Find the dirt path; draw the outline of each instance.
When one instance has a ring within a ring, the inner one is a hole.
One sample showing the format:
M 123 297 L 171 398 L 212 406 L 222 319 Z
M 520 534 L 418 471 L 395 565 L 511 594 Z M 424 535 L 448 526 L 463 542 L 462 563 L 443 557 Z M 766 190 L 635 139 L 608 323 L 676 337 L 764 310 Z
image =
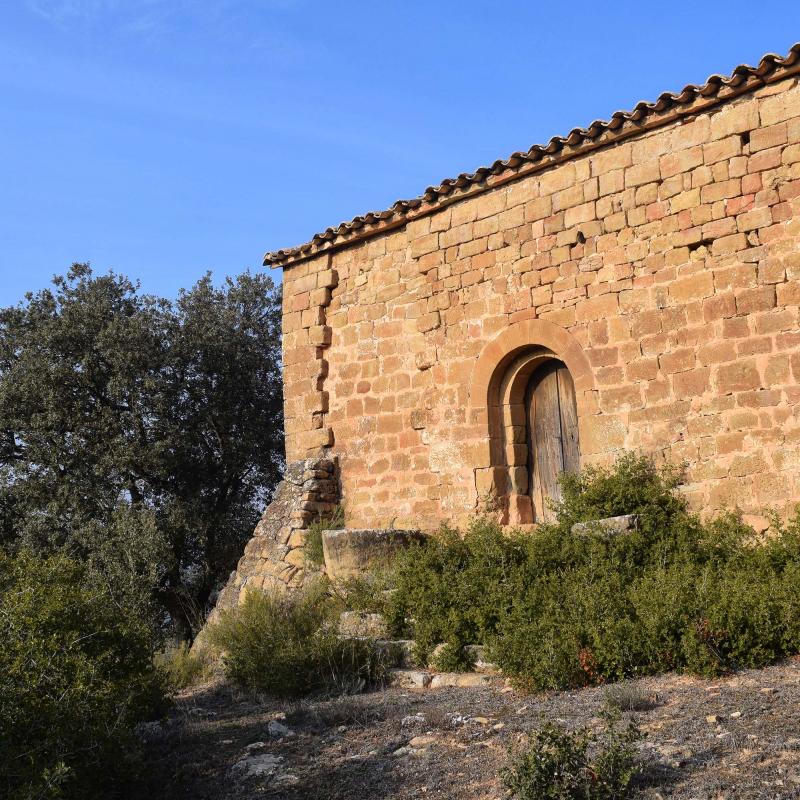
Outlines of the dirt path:
M 254 702 L 219 684 L 182 695 L 165 729 L 151 729 L 143 797 L 153 800 L 240 800 L 275 798 L 314 800 L 438 798 L 474 800 L 507 796 L 498 777 L 510 744 L 544 718 L 564 721 L 568 726 L 597 725 L 606 694 L 603 687 L 528 697 L 509 691 L 499 682 L 496 687 L 415 692 L 395 689 L 354 697 L 291 704 L 274 701 Z M 637 796 L 645 798 L 800 798 L 800 661 L 791 661 L 769 669 L 743 672 L 715 682 L 673 675 L 634 682 L 656 700 L 650 709 L 632 714 L 647 735 L 640 748 L 646 779 Z

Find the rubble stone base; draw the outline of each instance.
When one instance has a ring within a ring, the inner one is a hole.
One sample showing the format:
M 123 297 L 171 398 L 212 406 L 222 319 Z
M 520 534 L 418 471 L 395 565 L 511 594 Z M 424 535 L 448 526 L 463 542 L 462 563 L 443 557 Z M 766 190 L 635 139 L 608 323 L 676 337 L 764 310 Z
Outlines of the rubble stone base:
M 207 627 L 218 619 L 222 611 L 238 606 L 250 590 L 285 592 L 302 586 L 308 573 L 304 549 L 307 528 L 317 519 L 334 511 L 338 506 L 340 497 L 335 464 L 332 459 L 323 456 L 293 462 L 287 465 L 284 478 L 277 488 L 273 500 L 264 512 L 235 570 L 220 593 L 216 605 L 196 641 L 201 642 Z

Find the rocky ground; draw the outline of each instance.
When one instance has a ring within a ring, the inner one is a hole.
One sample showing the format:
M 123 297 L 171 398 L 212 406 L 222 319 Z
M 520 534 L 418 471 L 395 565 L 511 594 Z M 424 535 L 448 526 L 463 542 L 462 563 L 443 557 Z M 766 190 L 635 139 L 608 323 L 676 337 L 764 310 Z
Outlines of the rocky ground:
M 507 797 L 497 772 L 506 763 L 508 747 L 545 719 L 559 720 L 570 726 L 597 726 L 608 689 L 602 687 L 532 696 L 512 692 L 499 680 L 491 687 L 407 691 L 395 688 L 359 696 L 292 703 L 248 698 L 219 683 L 181 694 L 167 724 L 147 727 L 148 774 L 143 776 L 143 795 L 152 800 L 249 800 L 256 797 L 313 800 L 443 798 L 465 800 Z M 640 695 L 650 698 L 650 706 L 633 714 L 646 736 L 639 747 L 644 771 L 637 798 L 800 798 L 800 659 L 763 670 L 742 672 L 715 682 L 671 674 L 632 682 Z

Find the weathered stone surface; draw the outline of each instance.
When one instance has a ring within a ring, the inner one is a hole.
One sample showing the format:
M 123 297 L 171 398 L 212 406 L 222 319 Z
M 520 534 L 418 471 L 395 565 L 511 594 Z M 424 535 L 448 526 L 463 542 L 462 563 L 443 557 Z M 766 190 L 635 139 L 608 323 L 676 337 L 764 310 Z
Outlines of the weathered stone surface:
M 307 564 L 302 546 L 305 541 L 305 529 L 315 515 L 301 511 L 302 507 L 309 504 L 309 496 L 324 491 L 338 498 L 333 492 L 336 486 L 335 462 L 326 456 L 287 463 L 283 480 L 276 489 L 273 499 L 259 521 L 240 561 L 221 592 L 204 628 L 196 638 L 194 648 L 205 647 L 205 629 L 215 622 L 223 610 L 234 608 L 241 603 L 248 591 L 283 592 L 301 588 L 307 573 Z M 326 509 L 335 507 L 335 503 L 325 504 Z
M 235 779 L 240 779 L 254 777 L 259 777 L 276 776 L 282 771 L 283 757 L 267 753 L 256 755 L 249 755 L 233 764 L 230 770 L 231 777 Z
M 388 678 L 389 685 L 404 688 L 422 689 L 426 688 L 430 685 L 432 676 L 431 673 L 422 670 L 404 669 L 394 669 L 389 671 Z
M 577 523 L 572 526 L 571 530 L 573 534 L 580 535 L 588 535 L 597 534 L 614 535 L 623 534 L 637 529 L 639 522 L 637 515 L 621 515 L 588 522 Z
M 424 534 L 413 530 L 377 529 L 341 529 L 323 531 L 322 535 L 326 574 L 330 577 L 339 580 L 355 577 L 371 569 L 386 563 L 395 553 L 415 542 L 424 541 Z
M 709 511 L 736 504 L 747 514 L 760 515 L 767 506 L 787 510 L 800 499 L 800 461 L 792 456 L 800 439 L 800 224 L 800 81 L 785 75 L 762 92 L 754 86 L 686 115 L 673 109 L 611 147 L 597 140 L 590 152 L 568 147 L 547 160 L 491 177 L 482 194 L 458 198 L 458 188 L 441 207 L 424 203 L 404 225 L 359 227 L 346 248 L 326 241 L 327 252 L 303 258 L 284 271 L 284 346 L 287 455 L 294 461 L 320 445 L 339 457 L 347 526 L 355 528 L 416 527 L 432 531 L 445 519 L 460 524 L 486 506 L 506 523 L 535 521 L 528 495 L 526 422 L 511 417 L 524 398 L 506 402 L 489 395 L 505 380 L 502 370 L 527 348 L 548 349 L 566 364 L 575 383 L 581 463 L 609 463 L 623 450 L 646 452 L 688 468 L 683 489 L 694 508 Z
M 474 672 L 469 673 L 437 673 L 433 675 L 430 684 L 431 689 L 452 687 L 463 688 L 472 688 L 490 685 L 494 680 L 492 676 L 485 674 Z
M 388 636 L 388 628 L 385 618 L 380 614 L 355 611 L 345 611 L 339 616 L 338 631 L 340 636 L 351 638 L 369 638 L 386 640 Z

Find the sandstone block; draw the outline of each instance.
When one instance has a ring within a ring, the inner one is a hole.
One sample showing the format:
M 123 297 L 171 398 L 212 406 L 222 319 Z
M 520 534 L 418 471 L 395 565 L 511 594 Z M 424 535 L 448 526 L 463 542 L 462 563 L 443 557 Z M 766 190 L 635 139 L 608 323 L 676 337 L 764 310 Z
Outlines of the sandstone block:
M 709 272 L 704 272 L 698 274 L 679 279 L 673 282 L 669 288 L 669 294 L 674 303 L 684 303 L 695 300 L 701 300 L 714 294 L 714 284 L 713 275 Z
M 340 580 L 358 576 L 389 561 L 397 551 L 425 539 L 419 531 L 413 530 L 379 529 L 340 529 L 323 531 L 322 536 L 326 572 L 331 579 Z
M 423 333 L 433 330 L 439 327 L 441 323 L 440 311 L 434 311 L 421 317 L 417 321 L 417 329 Z
M 468 673 L 436 673 L 432 677 L 429 685 L 431 689 L 456 687 L 454 688 L 477 688 L 491 685 L 495 680 L 492 675 L 476 672 Z
M 407 689 L 424 689 L 429 687 L 432 679 L 432 674 L 428 672 L 420 670 L 400 669 L 391 669 L 388 674 L 388 682 L 390 686 Z
M 739 392 L 761 388 L 761 379 L 754 360 L 742 360 L 731 364 L 722 365 L 717 369 L 716 378 L 717 390 L 722 394 L 727 394 L 733 392 Z
M 576 309 L 576 317 L 579 322 L 585 322 L 597 320 L 611 316 L 616 314 L 619 302 L 617 294 L 608 294 L 586 299 L 580 302 Z
M 329 306 L 331 299 L 331 289 L 327 287 L 312 290 L 309 294 L 309 301 L 311 306 Z
M 316 346 L 330 346 L 332 339 L 332 329 L 326 325 L 320 325 L 309 329 L 309 339 L 310 343 Z
M 316 284 L 318 288 L 334 288 L 338 285 L 339 277 L 338 272 L 333 269 L 320 271 L 317 276 Z

